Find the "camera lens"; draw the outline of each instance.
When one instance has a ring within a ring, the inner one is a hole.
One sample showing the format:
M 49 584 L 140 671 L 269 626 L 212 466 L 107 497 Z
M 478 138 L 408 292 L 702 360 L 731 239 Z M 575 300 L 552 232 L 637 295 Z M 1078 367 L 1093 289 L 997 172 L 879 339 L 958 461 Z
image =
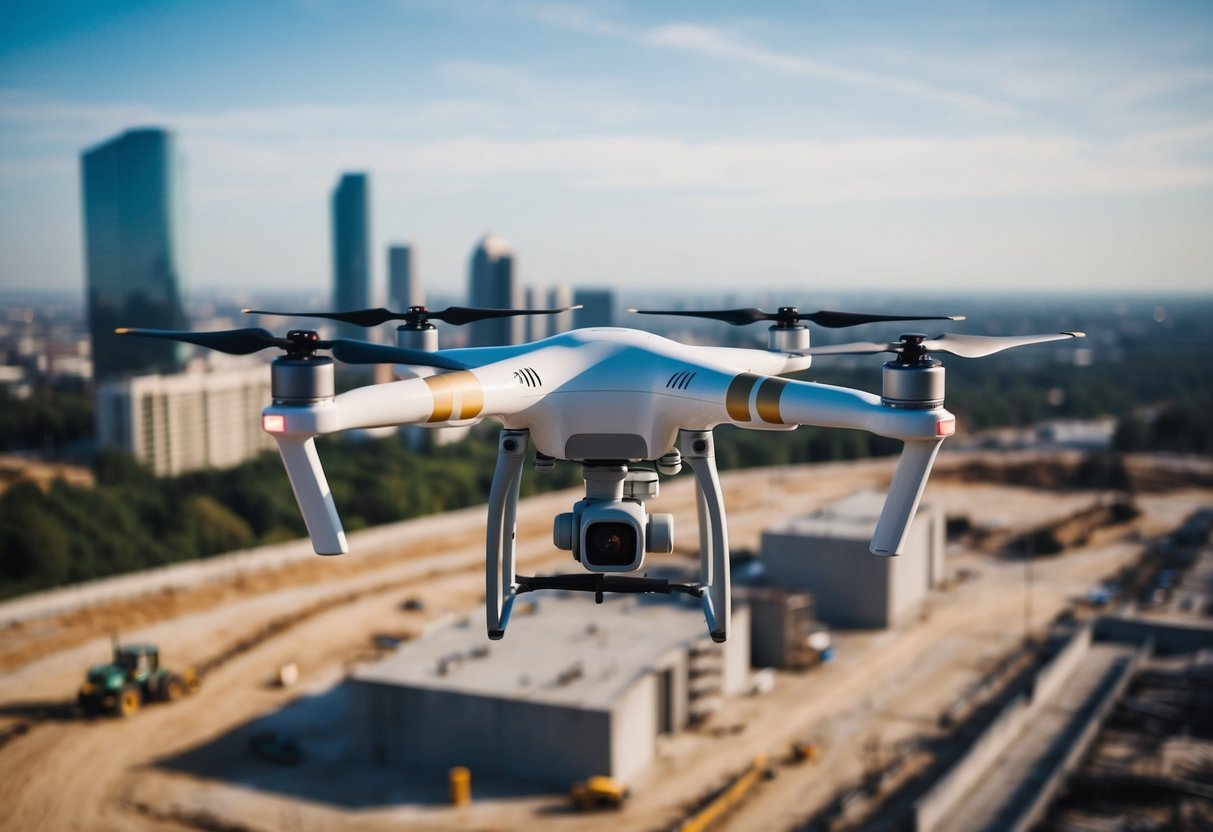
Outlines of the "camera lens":
M 624 566 L 632 564 L 636 560 L 639 548 L 636 527 L 629 523 L 618 521 L 602 521 L 592 523 L 586 527 L 584 560 L 589 564 L 597 566 Z

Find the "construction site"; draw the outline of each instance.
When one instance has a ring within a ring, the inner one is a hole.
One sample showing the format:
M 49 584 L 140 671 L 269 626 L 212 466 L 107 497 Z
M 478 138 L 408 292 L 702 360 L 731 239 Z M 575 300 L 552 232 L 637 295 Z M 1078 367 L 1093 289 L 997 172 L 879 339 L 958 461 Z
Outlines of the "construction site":
M 1126 457 L 1119 489 L 1099 487 L 1085 455 L 967 451 L 941 455 L 905 556 L 890 561 L 866 553 L 873 502 L 890 481 L 893 459 L 756 469 L 723 475 L 736 580 L 733 635 L 724 645 L 711 644 L 698 606 L 648 597 L 606 600 L 553 591 L 526 595 L 503 642 L 489 642 L 484 633 L 484 507 L 357 532 L 344 558 L 317 558 L 302 540 L 18 598 L 0 606 L 0 829 L 297 830 L 309 829 L 968 830 L 1210 829 L 1213 823 L 1213 463 L 1161 456 Z M 521 572 L 568 572 L 569 556 L 552 546 L 552 518 L 578 497 L 559 491 L 520 502 L 517 535 Z M 670 480 L 653 506 L 693 528 L 696 496 L 686 478 Z M 112 676 L 115 694 L 93 710 L 125 712 L 121 693 L 135 688 L 124 674 L 140 678 L 140 706 L 121 717 L 80 707 Z M 677 573 L 699 562 L 691 534 L 649 568 Z M 168 696 L 169 679 L 191 679 L 186 695 Z

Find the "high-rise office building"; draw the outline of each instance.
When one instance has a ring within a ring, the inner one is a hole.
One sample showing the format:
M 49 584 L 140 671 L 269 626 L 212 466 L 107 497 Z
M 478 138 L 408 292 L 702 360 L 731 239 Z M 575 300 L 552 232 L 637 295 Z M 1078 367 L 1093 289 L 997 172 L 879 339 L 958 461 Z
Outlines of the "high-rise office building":
M 370 213 L 368 176 L 364 173 L 347 173 L 342 175 L 332 195 L 333 251 L 333 309 L 340 311 L 363 309 L 370 305 Z M 339 324 L 338 330 L 342 337 L 358 338 L 365 335 L 365 330 L 350 324 Z
M 469 271 L 469 301 L 471 306 L 489 308 L 517 308 L 520 304 L 520 291 L 515 279 L 513 254 L 507 242 L 499 237 L 487 236 L 479 242 L 472 255 Z M 523 341 L 524 325 L 520 317 L 507 317 L 474 323 L 468 326 L 469 345 L 474 346 L 487 346 L 517 344 Z
M 573 305 L 573 296 L 571 287 L 567 285 L 558 285 L 549 290 L 548 299 L 548 308 L 555 309 L 563 309 Z M 563 312 L 550 317 L 549 324 L 549 333 L 553 335 L 562 333 L 574 328 L 573 312 Z
M 583 307 L 573 312 L 575 328 L 600 327 L 614 327 L 614 292 L 609 289 L 587 289 L 576 289 L 573 296 L 575 304 Z
M 183 161 L 172 133 L 158 128 L 131 129 L 81 153 L 81 168 L 85 270 L 95 379 L 105 381 L 145 372 L 181 370 L 186 349 L 175 342 L 117 336 L 114 328 L 128 326 L 170 329 L 187 328 L 182 299 L 184 275 Z
M 548 336 L 548 316 L 540 315 L 525 316 L 525 341 L 531 342 L 543 339 Z M 545 293 L 536 287 L 528 286 L 524 292 L 524 309 L 545 309 Z
M 412 252 L 410 245 L 391 245 L 388 250 L 388 280 L 389 290 L 388 307 L 395 311 L 403 311 L 412 306 L 424 305 L 424 296 L 419 283 L 415 278 L 413 271 Z

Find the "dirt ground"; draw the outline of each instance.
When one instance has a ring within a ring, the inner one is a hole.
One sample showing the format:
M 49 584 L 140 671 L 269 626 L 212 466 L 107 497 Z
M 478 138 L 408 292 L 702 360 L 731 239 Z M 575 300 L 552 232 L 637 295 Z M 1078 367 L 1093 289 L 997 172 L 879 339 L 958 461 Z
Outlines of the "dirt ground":
M 666 737 L 623 813 L 606 816 L 570 814 L 564 796 L 527 785 L 474 777 L 472 806 L 454 810 L 444 805 L 446 785 L 348 761 L 343 678 L 353 666 L 380 656 L 375 636 L 407 637 L 448 616 L 483 616 L 483 528 L 464 519 L 423 537 L 404 530 L 394 552 L 320 559 L 235 580 L 26 622 L 0 630 L 0 829 L 227 829 L 516 829 L 670 828 L 697 799 L 744 768 L 758 751 L 779 761 L 793 738 L 819 737 L 825 750 L 819 762 L 782 766 L 722 826 L 729 829 L 787 828 L 809 817 L 839 790 L 858 781 L 873 751 L 933 730 L 939 713 L 1024 637 L 1025 626 L 1038 631 L 1072 600 L 1140 553 L 1139 538 L 1172 529 L 1196 506 L 1213 504 L 1213 489 L 1184 489 L 1141 496 L 1142 515 L 1132 524 L 1103 532 L 1082 549 L 1034 562 L 1029 595 L 1023 563 L 952 548 L 948 566 L 970 576 L 931 598 L 922 620 L 892 631 L 839 634 L 837 660 L 808 674 L 779 674 L 772 693 L 733 700 L 703 728 Z M 762 527 L 862 488 L 887 484 L 891 460 L 737 472 L 724 477 L 732 546 L 756 549 Z M 87 665 L 106 660 L 112 631 L 128 640 L 158 643 L 168 667 L 198 666 L 209 669 L 198 693 L 176 704 L 150 706 L 131 719 L 79 718 L 69 706 Z M 1099 496 L 1091 492 L 1050 492 L 941 479 L 928 487 L 927 500 L 991 526 L 1024 527 L 1080 509 Z M 576 498 L 569 492 L 528 499 L 519 511 L 519 543 L 522 572 L 571 567 L 550 543 L 551 518 Z M 288 728 L 304 739 L 309 758 L 297 768 L 278 768 L 249 756 L 247 736 L 265 726 Z M 693 493 L 686 479 L 667 485 L 651 510 L 674 512 L 685 556 L 695 527 Z M 269 684 L 277 667 L 296 661 L 302 680 L 290 689 Z M 401 601 L 422 598 L 423 610 L 405 610 Z M 944 468 L 961 461 L 944 456 Z

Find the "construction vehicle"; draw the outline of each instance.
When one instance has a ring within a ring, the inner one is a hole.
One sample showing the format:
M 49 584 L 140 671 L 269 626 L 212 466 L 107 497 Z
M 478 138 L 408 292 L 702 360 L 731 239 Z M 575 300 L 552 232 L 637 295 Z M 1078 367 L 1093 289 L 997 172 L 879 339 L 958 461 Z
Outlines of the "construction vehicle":
M 630 795 L 627 787 L 608 776 L 597 775 L 574 783 L 569 793 L 574 808 L 580 811 L 587 811 L 599 809 L 619 809 Z
M 158 646 L 143 644 L 120 645 L 115 638 L 113 642 L 113 657 L 111 663 L 95 665 L 89 669 L 77 695 L 77 703 L 86 714 L 111 713 L 127 717 L 137 712 L 145 701 L 173 701 L 197 689 L 200 678 L 192 668 L 180 673 L 160 667 Z

